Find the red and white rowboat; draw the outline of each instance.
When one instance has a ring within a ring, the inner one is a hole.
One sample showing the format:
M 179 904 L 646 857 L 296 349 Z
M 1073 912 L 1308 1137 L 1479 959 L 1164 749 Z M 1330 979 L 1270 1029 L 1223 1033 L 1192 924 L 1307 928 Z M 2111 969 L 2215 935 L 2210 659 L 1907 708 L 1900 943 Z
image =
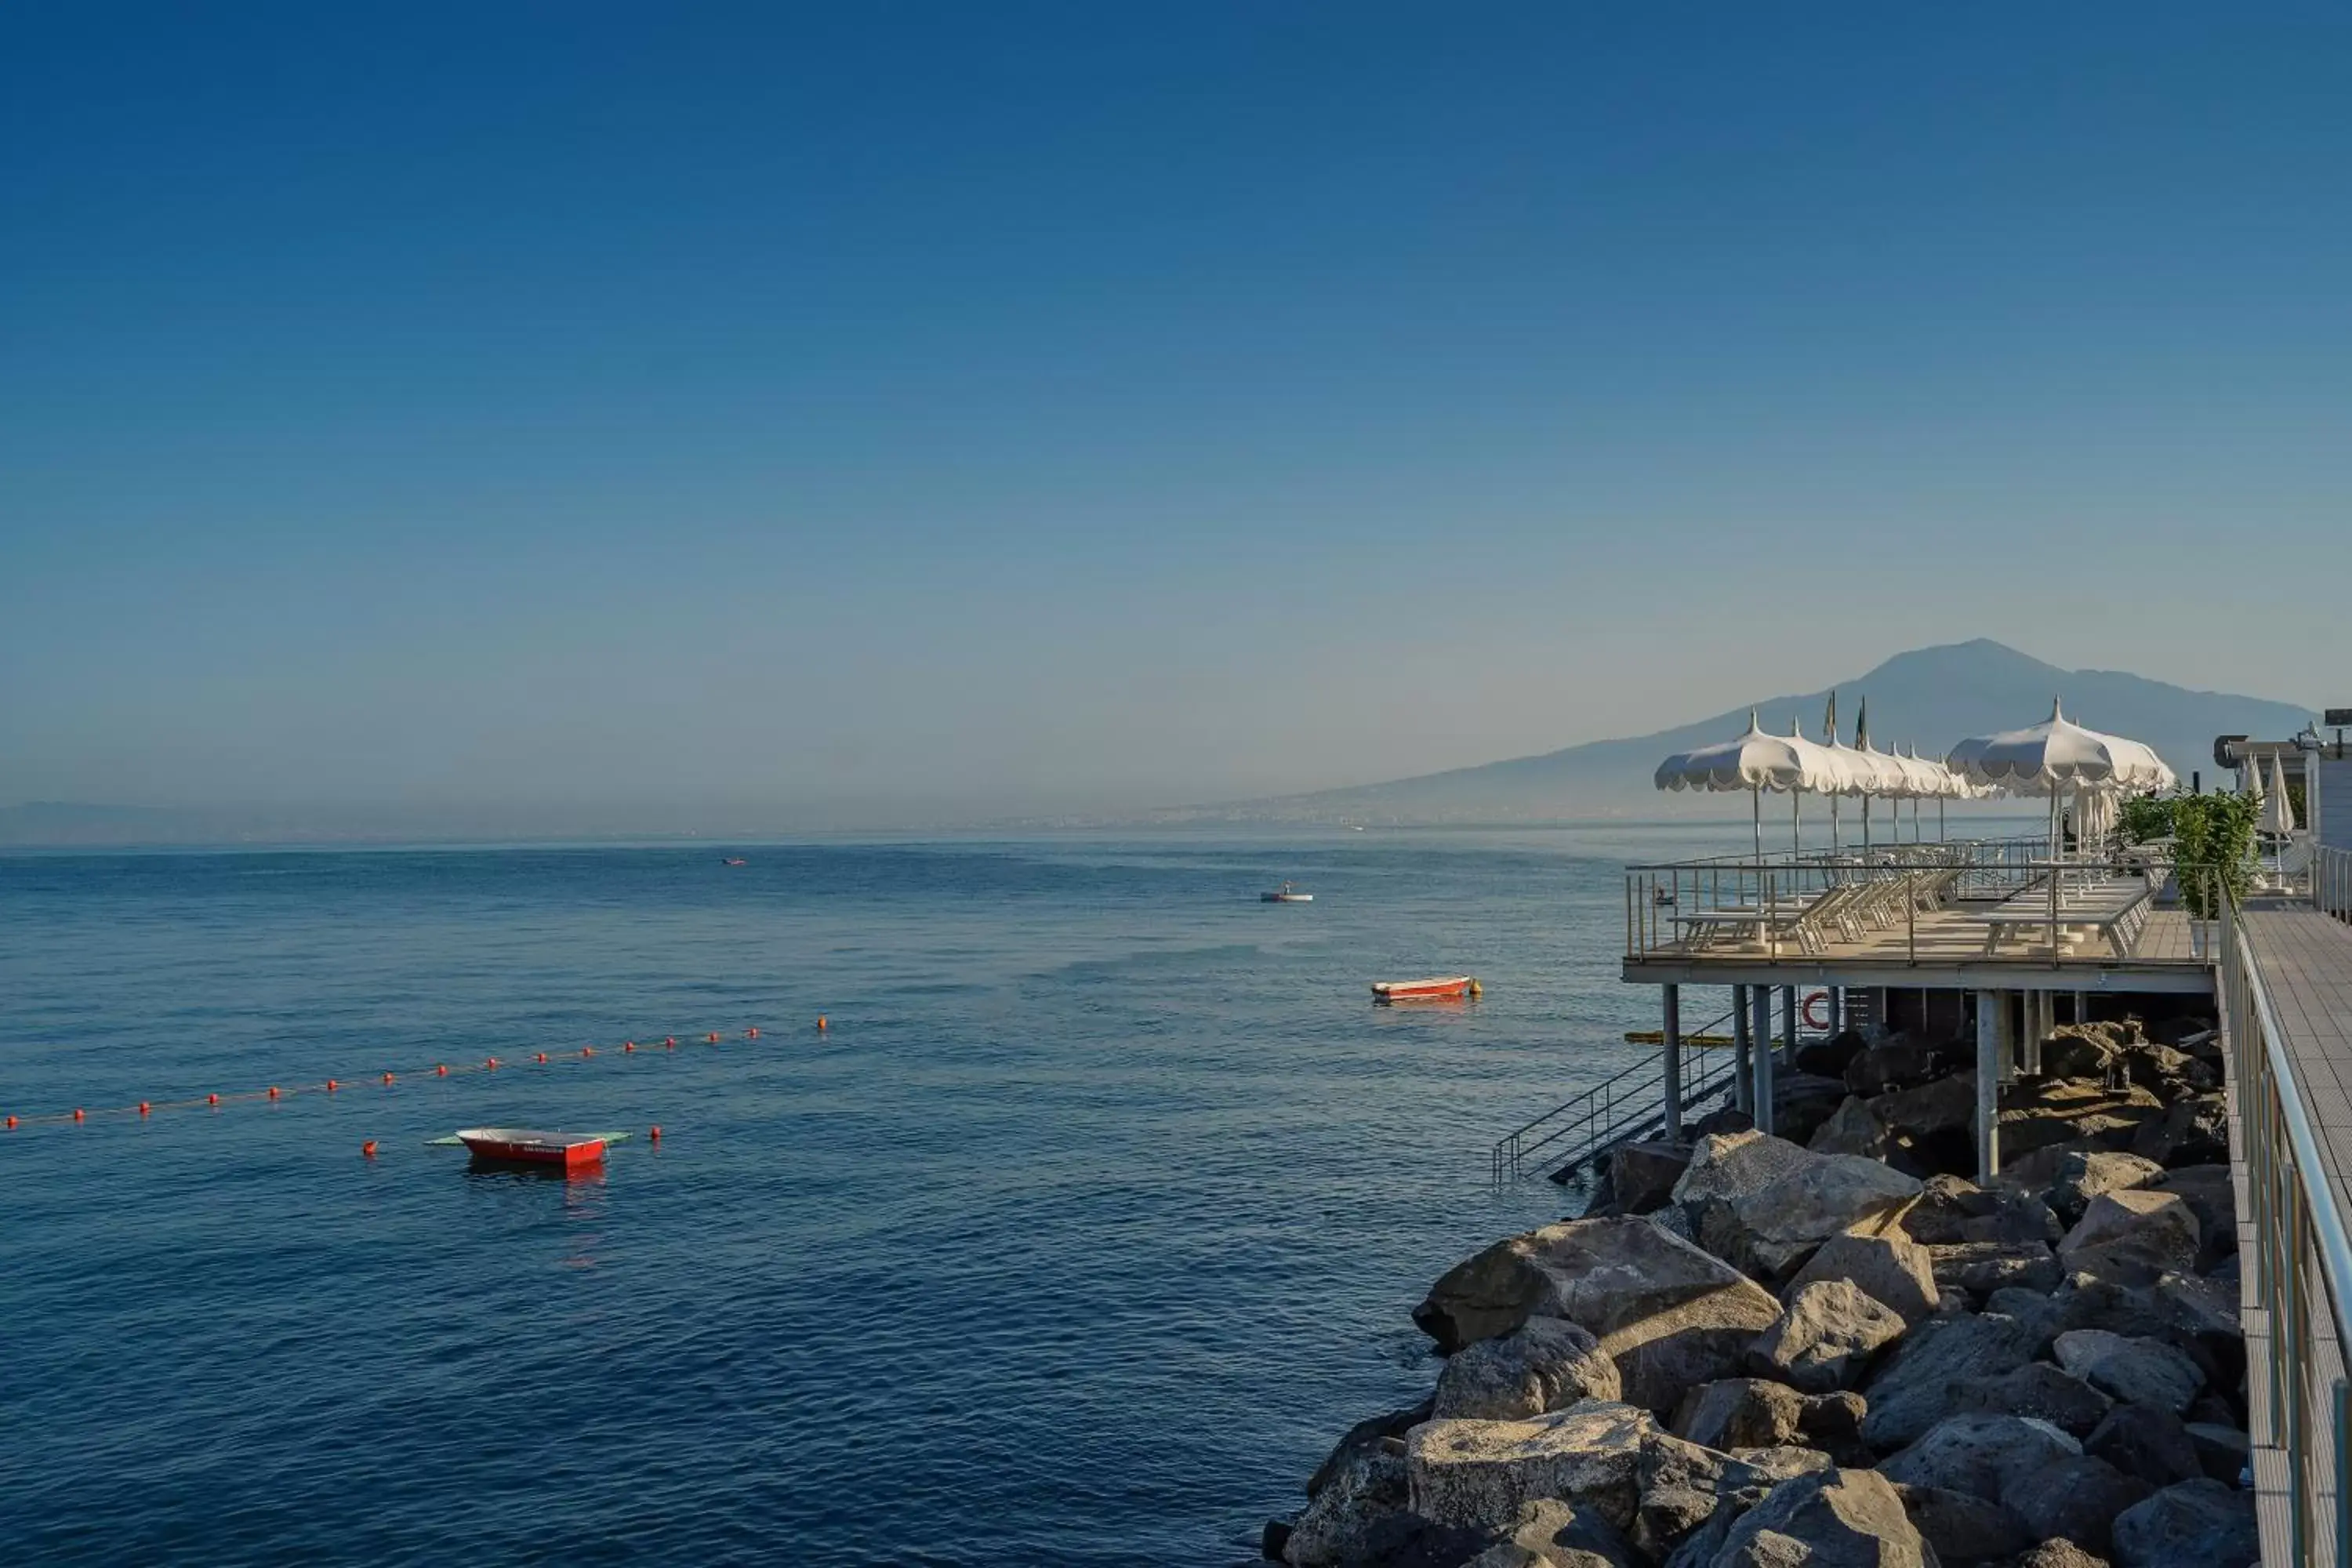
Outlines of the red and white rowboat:
M 483 1159 L 572 1169 L 603 1162 L 606 1140 L 603 1135 L 514 1129 L 462 1129 L 455 1135 L 474 1156 Z
M 1371 989 L 1376 1004 L 1474 998 L 1480 994 L 1479 984 L 1471 976 L 1454 976 L 1397 982 L 1372 983 Z

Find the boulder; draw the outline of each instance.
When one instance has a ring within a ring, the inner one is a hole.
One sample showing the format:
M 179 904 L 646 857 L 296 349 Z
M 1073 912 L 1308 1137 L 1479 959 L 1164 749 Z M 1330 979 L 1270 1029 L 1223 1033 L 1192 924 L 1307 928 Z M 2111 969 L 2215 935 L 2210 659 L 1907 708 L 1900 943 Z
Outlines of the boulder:
M 2151 1489 L 2147 1482 L 2123 1475 L 2101 1458 L 2076 1454 L 2018 1472 L 2005 1481 L 2000 1500 L 2023 1520 L 2032 1532 L 2042 1539 L 2063 1538 L 2095 1552 L 2107 1551 L 2109 1527 L 2120 1512 L 2147 1497 Z
M 1905 1510 L 1900 1496 L 1884 1478 L 1867 1469 L 1832 1469 L 1783 1481 L 1734 1523 L 1712 1561 L 1714 1568 L 1783 1568 L 1797 1563 L 1811 1568 L 1930 1568 L 1936 1559 Z
M 1934 1313 L 1940 1300 L 1929 1253 L 1905 1235 L 1901 1226 L 1889 1226 L 1880 1231 L 1846 1231 L 1827 1239 L 1792 1279 L 1783 1295 L 1792 1299 L 1795 1292 L 1816 1280 L 1844 1279 L 1898 1313 L 1907 1323 L 1916 1324 Z
M 1867 1043 L 1860 1033 L 1849 1028 L 1825 1039 L 1807 1040 L 1800 1043 L 1791 1056 L 1791 1065 L 1800 1071 L 1842 1080 L 1845 1070 L 1853 1058 L 1867 1048 Z
M 1749 1477 L 1746 1468 L 1724 1453 L 1660 1432 L 1647 1439 L 1637 1471 L 1637 1509 L 1630 1537 L 1636 1549 L 1653 1562 L 1668 1556 L 1680 1540 L 1714 1515 L 1727 1478 L 1735 1485 Z
M 1734 1452 L 1802 1445 L 1840 1456 L 1853 1454 L 1866 1405 L 1859 1395 L 1845 1392 L 1807 1396 L 1780 1383 L 1756 1377 L 1718 1380 L 1689 1390 L 1680 1401 L 1669 1425 L 1674 1436 L 1708 1448 Z
M 2226 1106 L 2221 1093 L 2202 1093 L 2173 1104 L 2159 1116 L 2147 1119 L 2139 1125 L 2131 1141 L 2130 1151 L 2168 1168 L 2226 1162 L 2229 1156 Z
M 1619 1208 L 1627 1215 L 1648 1215 L 1670 1201 L 1674 1188 L 1690 1162 L 1691 1150 L 1685 1145 L 1663 1142 L 1640 1142 L 1620 1144 L 1609 1152 L 1609 1168 L 1612 1194 Z
M 2068 1271 L 2091 1274 L 2131 1285 L 2150 1284 L 2166 1273 L 2193 1270 L 2200 1244 L 2200 1226 L 2194 1212 L 2179 1194 L 2141 1188 L 2105 1192 L 2089 1200 L 2081 1218 L 2060 1242 L 2059 1254 Z
M 1885 1159 L 1890 1144 L 1888 1131 L 1870 1110 L 1869 1102 L 1848 1094 L 1827 1119 L 1813 1130 L 1807 1145 L 1811 1152 L 1825 1154 L 1844 1154 L 1877 1159 Z
M 1412 1316 L 1446 1352 L 1513 1331 L 1531 1315 L 1559 1316 L 1592 1333 L 1618 1367 L 1623 1398 L 1653 1409 L 1668 1409 L 1685 1387 L 1738 1372 L 1748 1343 L 1780 1315 L 1778 1302 L 1752 1280 L 1646 1218 L 1627 1216 L 1564 1222 L 1493 1246 L 1441 1277 Z
M 1939 1419 L 1914 1443 L 1887 1458 L 1878 1468 L 1889 1479 L 1905 1485 L 1938 1488 L 2000 1502 L 2011 1479 L 2080 1455 L 2080 1447 L 2070 1437 L 2043 1423 L 2011 1415 L 1957 1415 Z
M 2222 1423 L 2189 1422 L 2183 1426 L 2204 1475 L 2235 1487 L 2251 1461 L 2251 1439 L 2248 1432 Z
M 1995 1377 L 1958 1382 L 1951 1388 L 1952 1411 L 2025 1416 L 2045 1421 L 2074 1436 L 2085 1439 L 2113 1411 L 2115 1402 L 2087 1383 L 2050 1363 L 2036 1361 Z
M 2060 1262 L 2047 1244 L 2037 1241 L 1966 1241 L 1929 1247 L 1931 1268 L 1940 1291 L 1961 1290 L 1981 1298 L 1999 1289 L 2014 1288 L 2043 1292 L 2054 1289 L 2065 1277 Z
M 1939 1075 L 1955 1058 L 1951 1054 L 1898 1037 L 1864 1050 L 1852 1058 L 1843 1072 L 1843 1082 L 1851 1093 L 1867 1100 L 1922 1084 Z
M 1347 1449 L 1346 1456 L 1331 1472 L 1318 1471 L 1323 1481 L 1292 1527 L 1284 1546 L 1285 1561 L 1300 1568 L 1336 1568 L 1377 1560 L 1374 1539 L 1386 1521 L 1405 1509 L 1408 1500 L 1407 1461 L 1381 1443 Z
M 2053 1349 L 2061 1366 L 2122 1403 L 2146 1405 L 2177 1414 L 2186 1411 L 2204 1382 L 2197 1363 L 2179 1348 L 2153 1338 L 2129 1337 L 2099 1329 L 2071 1330 L 2057 1336 Z
M 2252 1497 L 2206 1478 L 2168 1487 L 2125 1510 L 2112 1524 L 2115 1561 L 2123 1568 L 2239 1568 L 2256 1563 L 2261 1553 Z
M 1750 1129 L 1745 1131 L 1709 1135 L 1697 1139 L 1685 1173 L 1677 1183 L 1673 1197 L 1697 1222 L 1700 1211 L 1712 1203 L 1728 1203 L 1753 1193 L 1812 1163 L 1809 1152 L 1794 1142 Z
M 1306 1490 L 1310 1499 L 1319 1495 L 1360 1453 L 1383 1448 L 1387 1439 L 1402 1439 L 1412 1427 L 1431 1417 L 1432 1403 L 1425 1400 L 1415 1407 L 1370 1417 L 1355 1425 L 1342 1437 L 1307 1482 Z
M 2194 1271 L 2205 1275 L 2238 1251 L 2235 1198 L 2230 1171 L 2226 1165 L 2189 1165 L 2165 1173 L 2147 1184 L 2153 1190 L 2172 1193 L 2188 1205 L 2199 1222 L 2200 1244 Z
M 1889 1452 L 1913 1443 L 1949 1412 L 1952 1385 L 2000 1376 L 2027 1363 L 2038 1347 L 2040 1335 L 2033 1326 L 2002 1315 L 1939 1317 L 1915 1328 L 1873 1372 L 1864 1386 L 1869 1407 L 1861 1428 L 1861 1437 L 1878 1452 Z
M 2137 1038 L 2137 1032 L 2128 1025 L 2116 1023 L 2061 1025 L 2042 1042 L 2042 1061 L 2044 1077 L 2101 1079 L 2109 1066 L 2123 1055 L 2126 1046 Z
M 1898 1485 L 1896 1489 L 1909 1518 L 1931 1548 L 1942 1568 L 1971 1568 L 1977 1564 L 2004 1563 L 2032 1544 L 2035 1539 L 2021 1520 L 2002 1505 L 1966 1493 L 1943 1489 Z
M 2044 1542 L 2018 1559 L 2016 1568 L 2110 1568 L 2107 1561 L 2084 1551 L 2071 1542 L 2062 1538 Z
M 1770 1180 L 1735 1194 L 1684 1203 L 1699 1243 L 1713 1254 L 1759 1278 L 1785 1281 L 1823 1241 L 1841 1232 L 1896 1215 L 1918 1194 L 1920 1183 L 1875 1161 L 1850 1155 L 1817 1155 L 1796 1149 L 1802 1163 L 1786 1169 Z
M 2142 1124 L 2160 1118 L 2165 1103 L 2149 1089 L 2137 1086 L 2111 1090 L 2090 1079 L 2065 1079 L 2019 1084 L 2004 1096 L 2000 1117 L 2000 1152 L 2004 1162 L 2018 1160 L 2047 1147 L 2077 1141 L 2105 1148 L 2127 1146 Z
M 1641 1561 L 1629 1542 L 1597 1510 L 1554 1499 L 1541 1499 L 1525 1505 L 1505 1539 L 1469 1560 L 1463 1568 L 1635 1568 Z
M 1731 1455 L 1770 1485 L 1801 1475 L 1836 1468 L 1836 1461 L 1832 1455 L 1819 1448 L 1791 1446 L 1733 1450 Z
M 1638 1472 L 1645 1440 L 1656 1429 L 1648 1413 L 1622 1403 L 1592 1401 L 1526 1421 L 1433 1420 L 1414 1428 L 1408 1438 L 1405 1465 L 1411 1510 L 1438 1524 L 1477 1530 L 1498 1530 L 1515 1523 L 1526 1503 L 1549 1497 L 1591 1508 L 1621 1531 L 1633 1524 L 1638 1500 Z
M 2196 1446 L 2182 1422 L 2170 1411 L 2141 1405 L 2118 1405 L 2084 1438 L 2085 1452 L 2114 1466 L 2117 1470 L 2158 1489 L 2208 1474 Z
M 2154 1162 L 2128 1153 L 2106 1152 L 2075 1152 L 2066 1154 L 2044 1197 L 2052 1208 L 2070 1225 L 2081 1218 L 2085 1206 L 2095 1197 L 2109 1192 L 2145 1186 L 2164 1174 L 2164 1169 Z
M 1903 1216 L 1902 1228 L 1916 1242 L 1934 1245 L 1950 1245 L 1965 1240 L 1960 1228 L 1965 1220 L 1992 1212 L 1994 1199 L 1964 1177 L 1939 1173 L 1924 1180 L 1920 1197 Z
M 1870 1112 L 1890 1135 L 1906 1140 L 1924 1139 L 1937 1133 L 1973 1128 L 1976 1108 L 1975 1073 L 1970 1069 L 1937 1078 L 1917 1086 L 1885 1094 L 1866 1101 Z
M 1990 1194 L 1991 1201 L 1987 1213 L 1962 1220 L 1958 1237 L 1962 1243 L 2033 1243 L 2050 1247 L 2060 1239 L 2065 1228 L 2043 1199 L 2030 1193 L 2004 1188 Z
M 1821 1394 L 1855 1383 L 1874 1352 L 1903 1335 L 1906 1326 L 1902 1316 L 1844 1279 L 1818 1279 L 1795 1290 L 1780 1320 L 1757 1338 L 1748 1355 L 1751 1369 L 1764 1376 L 1780 1378 L 1805 1393 Z
M 1435 1418 L 1520 1419 L 1563 1408 L 1587 1399 L 1617 1400 L 1622 1389 L 1616 1364 L 1588 1331 L 1561 1318 L 1532 1317 L 1510 1334 L 1470 1344 L 1449 1359 L 1440 1374 L 1431 1409 Z
M 1842 1079 L 1792 1071 L 1777 1075 L 1773 1089 L 1774 1117 L 1776 1134 L 1801 1145 L 1807 1142 L 1849 1095 Z

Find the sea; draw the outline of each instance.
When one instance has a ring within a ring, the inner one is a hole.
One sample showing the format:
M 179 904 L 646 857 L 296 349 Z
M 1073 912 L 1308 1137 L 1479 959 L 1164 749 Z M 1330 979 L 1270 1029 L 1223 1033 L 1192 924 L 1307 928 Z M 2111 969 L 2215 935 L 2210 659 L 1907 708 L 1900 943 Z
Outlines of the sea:
M 1488 1152 L 1510 1128 L 1639 1059 L 1623 1032 L 1655 1026 L 1655 992 L 1619 982 L 1626 861 L 1738 848 L 1746 826 L 1051 836 L 754 844 L 0 855 L 0 1110 L 19 1120 L 0 1136 L 0 1561 L 31 1563 L 1244 1564 L 1344 1427 L 1422 1397 L 1436 1366 L 1408 1313 L 1433 1277 L 1484 1243 L 1567 1213 L 1570 1197 L 1542 1180 L 1495 1188 Z M 599 1171 L 568 1179 L 479 1168 L 436 1138 L 496 1125 L 624 1131 Z M 1370 982 L 1454 972 L 1480 978 L 1475 1004 L 1375 1008 Z M 1276 906 L 1257 895 L 1287 878 L 1315 901 Z

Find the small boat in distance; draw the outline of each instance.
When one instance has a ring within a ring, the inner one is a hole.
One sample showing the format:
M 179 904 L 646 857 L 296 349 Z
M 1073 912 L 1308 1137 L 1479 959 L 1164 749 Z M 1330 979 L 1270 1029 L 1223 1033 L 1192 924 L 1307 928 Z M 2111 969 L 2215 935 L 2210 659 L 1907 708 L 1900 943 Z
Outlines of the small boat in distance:
M 1261 892 L 1261 901 L 1270 903 L 1302 903 L 1313 901 L 1314 897 L 1312 893 L 1297 891 L 1290 881 L 1286 880 L 1276 889 Z
M 743 867 L 748 863 L 744 858 L 723 858 L 722 864 L 728 867 Z
M 493 1128 L 459 1130 L 456 1136 L 476 1159 L 492 1162 L 572 1169 L 602 1163 L 607 1140 L 604 1134 L 572 1133 L 531 1130 Z
M 1483 994 L 1479 983 L 1471 976 L 1453 976 L 1399 982 L 1372 983 L 1371 989 L 1376 1005 L 1391 1005 L 1395 1003 L 1475 999 Z

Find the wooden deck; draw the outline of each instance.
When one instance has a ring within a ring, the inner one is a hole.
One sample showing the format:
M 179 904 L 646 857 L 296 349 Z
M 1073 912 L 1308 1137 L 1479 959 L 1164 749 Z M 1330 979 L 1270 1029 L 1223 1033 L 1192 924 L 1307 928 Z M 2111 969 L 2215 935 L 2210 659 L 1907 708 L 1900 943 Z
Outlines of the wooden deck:
M 1666 944 L 1625 957 L 1622 977 L 1629 982 L 1656 984 L 1744 984 L 2177 993 L 2203 994 L 2211 990 L 2210 968 L 2194 952 L 2191 921 L 2178 907 L 2153 910 L 2125 958 L 2117 958 L 2105 942 L 2086 933 L 2063 944 L 2054 964 L 2046 941 L 2006 941 L 1990 956 L 1980 907 L 1962 905 L 1917 914 L 1912 926 L 1867 931 L 1860 942 L 1825 935 L 1822 952 L 1809 953 L 1784 941 L 1777 956 L 1754 943 Z
M 2283 1031 L 2282 1045 L 2319 1142 L 2338 1207 L 2352 1213 L 2352 929 L 2307 906 L 2258 904 L 2242 914 L 2252 956 Z M 2332 1314 L 2321 1308 L 2311 1312 L 2317 1494 L 2312 1556 L 2316 1563 L 2336 1561 L 2336 1468 L 2326 1391 L 2345 1370 Z M 2258 1445 L 2253 1457 L 2264 1563 L 2294 1563 L 2287 1455 L 2276 1447 Z M 2249 1363 L 2248 1385 L 2254 1431 L 2270 1430 L 2271 1326 L 2256 1304 L 2253 1271 L 2249 1267 L 2242 1290 Z M 2251 1262 L 2256 1247 L 2242 1165 L 2236 1168 L 2241 1254 Z M 2234 1121 L 2236 1096 L 2232 1081 L 2232 1151 L 2246 1147 Z M 2324 1279 L 2315 1257 L 2306 1266 L 2313 1279 Z

